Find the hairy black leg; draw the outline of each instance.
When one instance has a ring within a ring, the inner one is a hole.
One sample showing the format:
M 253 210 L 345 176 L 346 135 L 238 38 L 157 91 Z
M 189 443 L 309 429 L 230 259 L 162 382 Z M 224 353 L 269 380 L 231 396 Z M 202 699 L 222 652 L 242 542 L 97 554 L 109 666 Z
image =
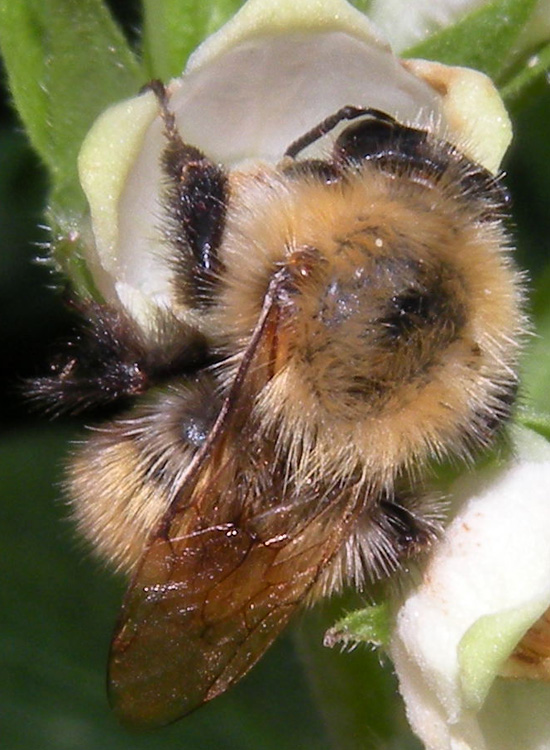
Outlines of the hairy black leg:
M 225 219 L 228 187 L 227 176 L 220 166 L 212 162 L 198 149 L 184 142 L 177 128 L 174 115 L 170 109 L 168 93 L 161 81 L 153 81 L 147 86 L 155 93 L 160 106 L 167 142 L 161 157 L 162 170 L 166 178 L 164 198 L 167 217 L 166 229 L 169 241 L 178 250 L 174 265 L 178 273 L 178 293 L 183 294 L 183 302 L 194 306 L 211 303 L 213 287 L 221 271 L 218 250 L 222 237 Z
M 399 559 L 406 559 L 414 556 L 426 549 L 433 542 L 436 535 L 435 526 L 430 521 L 417 516 L 398 501 L 388 500 L 381 500 L 381 507 L 385 526 L 395 546 Z
M 171 330 L 159 328 L 157 346 L 145 341 L 133 322 L 126 315 L 108 306 L 89 301 L 85 303 L 69 303 L 87 321 L 72 337 L 64 342 L 55 358 L 51 361 L 48 374 L 25 383 L 25 393 L 29 399 L 50 414 L 70 413 L 75 414 L 88 409 L 131 399 L 144 393 L 152 387 L 184 373 L 191 372 L 206 359 L 206 349 L 201 337 L 188 335 L 174 338 Z M 181 324 L 175 320 L 169 324 L 181 330 Z

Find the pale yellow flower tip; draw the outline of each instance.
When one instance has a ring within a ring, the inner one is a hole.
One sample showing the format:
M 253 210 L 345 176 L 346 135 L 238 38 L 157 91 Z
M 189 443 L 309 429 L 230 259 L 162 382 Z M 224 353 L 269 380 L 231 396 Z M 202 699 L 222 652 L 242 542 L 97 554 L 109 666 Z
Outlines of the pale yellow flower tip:
M 406 68 L 431 86 L 442 95 L 443 111 L 447 125 L 449 140 L 459 145 L 471 159 L 483 165 L 493 173 L 497 172 L 512 138 L 512 125 L 504 104 L 492 80 L 482 73 L 468 68 L 447 66 L 440 63 L 423 60 L 408 60 L 402 62 Z
M 276 0 L 248 0 L 236 15 L 219 31 L 207 39 L 195 52 L 188 61 L 187 72 L 191 72 L 211 62 L 221 54 L 251 38 L 303 31 L 311 33 L 322 31 L 341 31 L 369 43 L 387 47 L 388 44 L 368 18 L 345 0 Z
M 113 105 L 98 118 L 82 144 L 78 159 L 79 176 L 81 185 L 88 199 L 93 230 L 96 242 L 96 250 L 101 264 L 107 273 L 116 271 L 117 247 L 119 232 L 119 200 L 126 184 L 129 172 L 143 143 L 147 130 L 158 113 L 157 103 L 152 91 L 146 94 Z

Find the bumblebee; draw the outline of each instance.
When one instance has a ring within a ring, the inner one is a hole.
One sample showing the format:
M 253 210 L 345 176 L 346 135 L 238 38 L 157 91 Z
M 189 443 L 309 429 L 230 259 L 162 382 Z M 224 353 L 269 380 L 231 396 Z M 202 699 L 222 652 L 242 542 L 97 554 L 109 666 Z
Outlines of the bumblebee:
M 439 524 L 426 486 L 432 463 L 448 458 L 465 461 L 492 444 L 512 410 L 517 388 L 518 357 L 524 326 L 521 278 L 512 263 L 505 221 L 509 199 L 500 179 L 464 156 L 456 146 L 372 108 L 344 107 L 290 145 L 277 165 L 253 164 L 229 171 L 180 138 L 165 88 L 152 82 L 164 123 L 162 235 L 169 247 L 176 305 L 201 320 L 201 331 L 180 324 L 181 314 L 160 322 L 154 348 L 122 312 L 99 304 L 87 306 L 88 332 L 34 389 L 35 396 L 76 409 L 98 401 L 137 399 L 133 408 L 92 433 L 74 452 L 66 483 L 77 524 L 99 553 L 132 577 L 110 653 L 110 693 L 115 709 L 124 721 L 141 727 L 169 723 L 226 690 L 252 667 L 300 606 L 349 585 L 361 588 L 428 546 Z M 324 145 L 326 159 L 307 156 L 311 145 Z

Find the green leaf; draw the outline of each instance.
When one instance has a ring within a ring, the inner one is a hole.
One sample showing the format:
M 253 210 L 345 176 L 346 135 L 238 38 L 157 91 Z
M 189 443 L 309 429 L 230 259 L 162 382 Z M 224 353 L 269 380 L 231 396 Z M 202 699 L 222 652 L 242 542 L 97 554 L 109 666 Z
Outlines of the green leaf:
M 244 4 L 244 0 L 210 0 L 206 2 L 194 0 L 144 0 L 143 56 L 150 77 L 166 80 L 180 75 L 191 52 L 198 46 L 201 41 L 218 29 Z
M 448 64 L 466 66 L 482 71 L 499 83 L 510 63 L 510 53 L 514 43 L 535 8 L 536 0 L 494 0 L 464 17 L 455 24 L 436 33 L 424 41 L 405 51 L 404 56 L 435 60 Z
M 49 169 L 52 185 L 53 218 L 62 226 L 66 217 L 79 214 L 84 208 L 84 199 L 78 183 L 76 168 L 76 158 L 84 136 L 99 113 L 111 103 L 136 93 L 144 80 L 140 67 L 123 36 L 101 0 L 0 0 L 0 44 L 14 101 L 35 148 Z
M 46 74 L 46 62 L 42 45 L 44 8 L 40 2 L 31 3 L 20 0 L 0 0 L 0 47 L 8 75 L 12 96 L 34 147 L 48 165 L 54 168 L 55 164 L 49 148 L 48 98 L 43 86 Z

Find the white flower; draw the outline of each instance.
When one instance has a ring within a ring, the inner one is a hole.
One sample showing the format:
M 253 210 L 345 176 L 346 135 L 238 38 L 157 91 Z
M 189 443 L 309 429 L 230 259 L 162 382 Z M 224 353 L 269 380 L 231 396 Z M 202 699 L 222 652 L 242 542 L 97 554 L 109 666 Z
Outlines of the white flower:
M 550 679 L 550 625 L 540 620 L 528 643 L 517 649 L 522 637 L 550 607 L 550 443 L 523 429 L 518 436 L 516 457 L 505 466 L 462 476 L 452 493 L 458 512 L 424 570 L 421 584 L 406 598 L 398 613 L 390 648 L 411 725 L 429 750 L 541 750 L 550 748 L 550 684 L 534 681 L 539 678 Z
M 183 139 L 202 150 L 211 159 L 231 167 L 253 160 L 279 161 L 291 142 L 344 105 L 376 107 L 404 121 L 436 130 L 495 172 L 511 138 L 510 122 L 493 84 L 482 73 L 420 61 L 400 61 L 368 20 L 344 0 L 249 0 L 232 20 L 193 54 L 183 75 L 169 84 L 170 103 Z M 91 209 L 91 236 L 87 261 L 95 282 L 106 301 L 124 306 L 146 334 L 158 330 L 158 317 L 174 308 L 172 277 L 174 271 L 161 230 L 161 176 L 159 158 L 164 142 L 162 121 L 154 94 L 150 92 L 110 108 L 95 124 L 83 145 L 79 161 L 81 181 Z

